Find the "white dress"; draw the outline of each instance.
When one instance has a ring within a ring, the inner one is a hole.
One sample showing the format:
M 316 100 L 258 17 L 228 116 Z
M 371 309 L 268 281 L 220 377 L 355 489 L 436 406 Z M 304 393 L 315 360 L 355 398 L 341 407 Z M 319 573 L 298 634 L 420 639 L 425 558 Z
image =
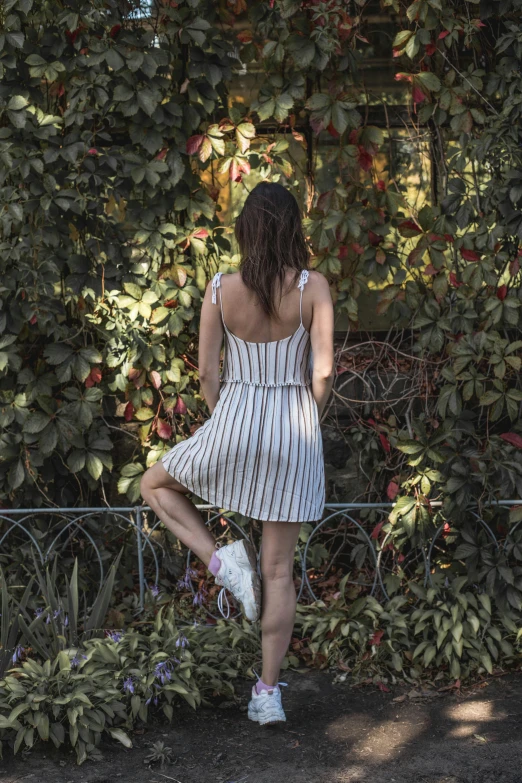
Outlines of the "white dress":
M 229 511 L 235 511 L 256 520 L 298 522 L 317 521 L 322 517 L 325 499 L 325 485 L 323 447 L 317 407 L 311 388 L 311 339 L 302 322 L 302 298 L 309 271 L 303 270 L 299 279 L 301 321 L 296 331 L 289 337 L 279 340 L 259 343 L 242 340 L 229 331 L 223 319 L 225 338 L 225 353 L 220 380 L 221 386 L 219 400 L 210 418 L 189 438 L 173 447 L 162 459 L 165 469 L 180 483 L 206 502 Z M 212 283 L 212 302 L 217 305 L 217 291 L 222 273 L 216 273 Z M 221 316 L 223 311 L 220 288 Z

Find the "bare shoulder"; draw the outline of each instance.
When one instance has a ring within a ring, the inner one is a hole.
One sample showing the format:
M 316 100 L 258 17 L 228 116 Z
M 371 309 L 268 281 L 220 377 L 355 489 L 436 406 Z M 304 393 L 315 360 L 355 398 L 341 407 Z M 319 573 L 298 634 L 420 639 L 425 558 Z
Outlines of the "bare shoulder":
M 324 275 L 319 272 L 315 270 L 310 270 L 309 275 L 309 281 L 314 292 L 321 298 L 326 297 L 331 297 L 330 289 L 329 284 L 327 279 Z
M 233 273 L 221 273 L 219 284 L 221 286 L 223 278 L 225 278 L 233 280 L 232 285 L 237 285 L 238 279 L 240 282 L 240 276 L 238 272 Z M 208 282 L 206 288 L 206 293 L 209 297 L 213 286 L 213 282 L 215 275 Z M 228 287 L 229 283 L 228 282 L 224 284 Z

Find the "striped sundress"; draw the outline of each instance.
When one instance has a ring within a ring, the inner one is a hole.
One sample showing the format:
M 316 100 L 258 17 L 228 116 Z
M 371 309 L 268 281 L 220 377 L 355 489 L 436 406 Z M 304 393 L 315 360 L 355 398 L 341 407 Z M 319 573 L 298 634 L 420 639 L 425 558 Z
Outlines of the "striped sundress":
M 212 415 L 190 438 L 177 444 L 163 456 L 162 463 L 169 474 L 198 497 L 222 509 L 237 512 L 256 520 L 297 522 L 318 521 L 322 516 L 325 499 L 323 446 L 317 407 L 311 388 L 312 353 L 310 335 L 302 323 L 302 299 L 309 272 L 303 269 L 298 284 L 300 291 L 300 325 L 290 337 L 268 342 L 247 342 L 230 332 L 224 321 L 220 283 L 221 273 L 217 273 L 212 282 L 212 302 L 216 305 L 218 288 L 224 331 L 225 352 L 220 379 L 220 396 Z

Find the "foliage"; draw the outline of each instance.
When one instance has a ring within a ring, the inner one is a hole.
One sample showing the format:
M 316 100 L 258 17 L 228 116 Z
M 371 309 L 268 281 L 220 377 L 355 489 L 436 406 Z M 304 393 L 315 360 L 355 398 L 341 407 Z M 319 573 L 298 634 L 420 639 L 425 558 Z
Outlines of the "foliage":
M 329 603 L 318 601 L 310 607 L 299 607 L 297 621 L 299 637 L 294 643 L 294 652 L 321 666 L 338 665 L 357 679 L 372 676 L 383 682 L 409 681 L 465 680 L 478 675 L 488 676 L 499 663 L 506 667 L 518 666 L 522 644 L 522 629 L 519 615 L 512 610 L 500 611 L 485 592 L 477 594 L 470 590 L 463 591 L 467 579 L 463 577 L 427 589 L 414 582 L 410 582 L 406 594 L 395 596 L 383 605 L 367 594 L 348 604 L 345 596 L 346 578 L 341 583 L 340 596 Z
M 76 750 L 78 764 L 90 757 L 96 758 L 96 749 L 103 735 L 111 736 L 129 748 L 132 744 L 128 731 L 139 721 L 147 721 L 150 712 L 160 710 L 169 721 L 173 718 L 177 701 L 181 698 L 194 708 L 207 701 L 211 695 L 233 695 L 233 681 L 239 671 L 247 671 L 257 652 L 257 639 L 249 627 L 227 625 L 222 621 L 213 627 L 193 626 L 178 628 L 172 609 L 160 610 L 149 628 L 131 629 L 111 637 L 88 639 L 79 647 L 61 650 L 57 656 L 40 663 L 31 656 L 12 667 L 0 682 L 0 738 L 4 747 L 12 745 L 15 752 L 25 747 L 30 748 L 37 740 L 52 741 L 57 748 L 67 742 Z

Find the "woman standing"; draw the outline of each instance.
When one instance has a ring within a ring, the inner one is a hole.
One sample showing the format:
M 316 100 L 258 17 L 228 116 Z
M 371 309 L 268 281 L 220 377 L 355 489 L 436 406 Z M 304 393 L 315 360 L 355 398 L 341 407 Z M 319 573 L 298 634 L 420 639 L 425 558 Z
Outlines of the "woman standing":
M 285 720 L 278 680 L 280 668 L 288 648 L 295 618 L 296 596 L 293 581 L 293 561 L 301 523 L 318 521 L 322 516 L 325 498 L 324 466 L 320 418 L 333 384 L 333 305 L 327 281 L 320 273 L 308 270 L 309 255 L 305 243 L 298 204 L 289 191 L 279 184 L 262 182 L 249 195 L 234 228 L 242 258 L 237 274 L 216 274 L 203 299 L 200 324 L 199 373 L 201 386 L 212 416 L 190 438 L 176 445 L 144 474 L 141 485 L 142 496 L 166 526 L 208 566 L 217 583 L 233 593 L 250 622 L 261 618 L 263 667 L 261 677 L 253 688 L 247 716 L 263 725 Z M 185 496 L 189 492 L 220 508 L 238 512 L 263 523 L 261 567 L 262 591 L 253 546 L 245 538 L 219 548 L 195 506 Z M 223 370 L 218 374 L 223 339 L 225 344 Z

